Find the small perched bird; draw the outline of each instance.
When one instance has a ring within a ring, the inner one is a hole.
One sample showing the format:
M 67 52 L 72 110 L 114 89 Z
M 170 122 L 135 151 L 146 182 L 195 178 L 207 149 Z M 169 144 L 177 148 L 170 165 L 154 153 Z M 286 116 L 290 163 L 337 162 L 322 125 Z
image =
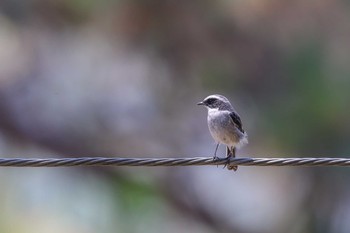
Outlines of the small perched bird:
M 227 146 L 226 154 L 227 158 L 235 157 L 235 150 L 243 145 L 248 143 L 247 134 L 243 129 L 242 124 L 240 117 L 232 106 L 228 99 L 221 95 L 215 94 L 207 97 L 201 102 L 198 103 L 198 105 L 204 105 L 208 110 L 208 114 L 207 119 L 209 130 L 213 138 L 217 144 L 215 150 L 213 159 L 217 159 L 216 153 L 218 148 L 221 143 Z M 230 168 L 237 171 L 237 166 L 234 166 Z

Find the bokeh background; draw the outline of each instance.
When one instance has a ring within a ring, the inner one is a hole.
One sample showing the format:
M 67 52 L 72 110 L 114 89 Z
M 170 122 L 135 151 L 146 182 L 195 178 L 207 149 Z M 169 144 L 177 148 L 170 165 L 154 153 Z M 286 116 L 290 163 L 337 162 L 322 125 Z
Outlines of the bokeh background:
M 215 146 L 206 126 L 206 110 L 195 105 L 209 94 L 219 93 L 227 96 L 241 115 L 250 143 L 237 152 L 240 157 L 344 157 L 350 156 L 350 64 L 350 2 L 338 0 L 301 1 L 259 0 L 208 1 L 128 0 L 2 0 L 0 6 L 0 157 L 64 157 L 105 156 L 128 157 L 177 157 L 212 156 Z M 346 168 L 276 168 L 240 167 L 236 173 L 215 166 L 205 167 L 165 168 L 0 168 L 0 232 L 72 232 L 76 233 L 109 232 L 131 233 L 146 232 L 205 232 L 271 233 L 350 232 L 350 171 Z M 218 153 L 224 157 L 223 146 Z

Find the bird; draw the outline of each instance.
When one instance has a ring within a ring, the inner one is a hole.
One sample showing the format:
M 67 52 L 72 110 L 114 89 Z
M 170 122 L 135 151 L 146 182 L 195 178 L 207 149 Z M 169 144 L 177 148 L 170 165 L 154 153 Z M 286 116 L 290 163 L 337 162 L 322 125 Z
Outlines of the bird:
M 217 94 L 213 94 L 208 96 L 202 101 L 196 104 L 198 105 L 202 105 L 206 107 L 208 111 L 207 120 L 209 130 L 211 135 L 216 142 L 216 146 L 213 158 L 214 160 L 218 158 L 216 155 L 219 145 L 222 144 L 226 145 L 226 155 L 227 160 L 235 157 L 236 148 L 239 148 L 244 145 L 248 143 L 248 134 L 244 131 L 241 119 L 240 117 L 229 101 L 225 96 Z M 237 171 L 238 166 L 232 166 L 228 168 Z

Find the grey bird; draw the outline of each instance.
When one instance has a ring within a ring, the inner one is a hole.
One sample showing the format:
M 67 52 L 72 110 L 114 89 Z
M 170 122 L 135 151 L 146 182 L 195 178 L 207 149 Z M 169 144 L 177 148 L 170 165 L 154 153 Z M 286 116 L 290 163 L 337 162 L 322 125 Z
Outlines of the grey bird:
M 208 113 L 207 120 L 210 133 L 213 138 L 217 144 L 215 150 L 213 159 L 217 159 L 216 153 L 218 148 L 220 144 L 225 144 L 227 149 L 226 154 L 227 158 L 235 157 L 236 148 L 239 148 L 244 145 L 248 143 L 248 138 L 247 134 L 243 129 L 242 122 L 239 115 L 232 106 L 228 99 L 221 95 L 215 94 L 207 97 L 202 101 L 197 104 L 202 105 L 208 109 Z M 237 166 L 233 166 L 229 169 L 237 170 Z

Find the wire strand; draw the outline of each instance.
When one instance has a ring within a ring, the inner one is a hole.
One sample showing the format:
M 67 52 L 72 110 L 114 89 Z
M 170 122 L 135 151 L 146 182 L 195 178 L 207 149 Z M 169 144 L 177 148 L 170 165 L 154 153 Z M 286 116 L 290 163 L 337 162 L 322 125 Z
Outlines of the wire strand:
M 0 158 L 0 166 L 5 167 L 61 167 L 84 166 L 161 166 L 193 166 L 216 165 L 226 165 L 230 169 L 236 166 L 350 166 L 350 159 L 344 158 L 228 158 L 230 159 L 224 158 L 215 159 L 208 157 L 180 158 L 115 158 L 93 157 L 84 157 L 80 158 L 48 158 L 44 159 L 32 158 Z

